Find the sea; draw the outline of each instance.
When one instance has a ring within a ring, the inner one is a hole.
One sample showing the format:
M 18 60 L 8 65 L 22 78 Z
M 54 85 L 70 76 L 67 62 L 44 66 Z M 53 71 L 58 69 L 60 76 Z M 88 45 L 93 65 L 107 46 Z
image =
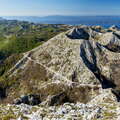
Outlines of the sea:
M 55 16 L 47 16 L 43 17 L 33 16 L 3 16 L 4 19 L 11 20 L 29 21 L 30 22 L 44 24 L 62 24 L 77 25 L 82 25 L 80 24 L 84 25 L 93 26 L 99 25 L 103 27 L 107 28 L 113 25 L 115 25 L 119 27 L 120 27 L 120 16 L 61 16 L 57 15 Z

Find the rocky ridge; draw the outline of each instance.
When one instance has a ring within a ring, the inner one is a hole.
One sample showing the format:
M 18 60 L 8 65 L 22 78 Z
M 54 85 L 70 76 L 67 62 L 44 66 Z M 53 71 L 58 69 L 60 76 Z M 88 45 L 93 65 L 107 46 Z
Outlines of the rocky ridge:
M 119 52 L 120 48 L 120 32 L 118 28 L 116 29 L 112 27 L 115 30 L 109 29 L 107 30 L 100 27 L 100 26 L 93 27 L 82 26 L 78 26 L 66 32 L 60 34 L 51 39 L 47 42 L 40 46 L 24 54 L 24 57 L 9 71 L 8 76 L 10 82 L 11 80 L 11 86 L 7 87 L 5 92 L 6 96 L 2 101 L 8 103 L 21 104 L 19 105 L 8 105 L 6 109 L 12 109 L 12 113 L 15 118 L 20 118 L 25 117 L 25 119 L 47 120 L 48 119 L 68 119 L 93 120 L 97 119 L 104 120 L 110 119 L 114 120 L 119 119 L 119 112 L 120 107 L 118 102 L 120 98 L 119 66 L 120 66 L 119 60 L 120 54 Z M 28 108 L 28 113 L 22 112 L 22 116 L 18 114 L 23 105 L 23 110 Z M 1 113 L 4 113 L 5 107 L 4 105 Z M 36 105 L 39 104 L 38 106 L 28 106 L 31 105 Z M 16 108 L 18 111 L 16 114 Z M 19 99 L 14 100 L 18 97 Z M 27 105 L 23 104 L 29 104 Z

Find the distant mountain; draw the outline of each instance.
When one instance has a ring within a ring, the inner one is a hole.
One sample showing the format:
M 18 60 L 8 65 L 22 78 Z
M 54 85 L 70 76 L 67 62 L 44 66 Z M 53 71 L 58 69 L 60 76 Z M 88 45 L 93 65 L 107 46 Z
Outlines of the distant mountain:
M 90 25 L 100 25 L 105 27 L 109 27 L 114 24 L 115 25 L 119 25 L 120 23 L 120 16 L 62 16 L 57 15 L 53 16 L 47 16 L 43 17 L 27 16 L 9 16 L 3 17 L 3 18 L 11 20 L 16 20 L 27 21 L 36 23 L 40 23 L 55 24 L 66 24 L 77 25 L 81 24 Z
M 0 19 L 0 20 L 4 20 L 1 16 Z

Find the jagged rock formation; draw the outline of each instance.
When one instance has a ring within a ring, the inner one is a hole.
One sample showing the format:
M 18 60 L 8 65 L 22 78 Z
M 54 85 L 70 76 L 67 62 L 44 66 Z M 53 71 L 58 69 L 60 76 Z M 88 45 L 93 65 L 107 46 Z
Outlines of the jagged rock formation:
M 71 39 L 84 39 L 84 40 L 88 40 L 95 37 L 95 36 L 99 34 L 98 32 L 100 30 L 100 28 L 93 28 L 94 27 L 91 28 L 86 26 L 78 26 L 78 27 L 75 27 L 69 31 L 67 32 L 67 34 L 66 34 L 69 38 L 71 38 Z M 98 31 L 97 31 L 98 30 Z
M 39 102 L 36 103 L 46 106 L 51 106 L 62 105 L 67 102 L 71 104 L 79 102 L 85 105 L 89 108 L 89 105 L 95 103 L 98 107 L 97 111 L 92 117 L 88 115 L 84 116 L 83 120 L 85 119 L 92 120 L 94 116 L 97 119 L 102 118 L 98 115 L 105 116 L 105 114 L 101 113 L 101 110 L 106 111 L 102 108 L 102 103 L 110 103 L 114 101 L 116 108 L 114 108 L 116 111 L 118 103 L 114 97 L 115 94 L 119 102 L 120 96 L 120 71 L 120 64 L 119 60 L 120 56 L 120 31 L 115 29 L 108 32 L 107 30 L 103 30 L 103 28 L 97 27 L 78 26 L 64 33 L 59 34 L 44 44 L 24 54 L 24 57 L 8 72 L 8 77 L 11 82 L 9 87 L 4 87 L 6 91 L 6 96 L 3 100 L 3 102 L 7 102 L 12 101 L 16 98 L 18 98 L 22 95 L 26 95 L 26 99 L 21 98 L 17 100 L 16 104 L 25 103 L 30 105 L 34 104 L 34 99 L 36 102 L 36 97 L 27 95 L 30 93 L 33 95 L 39 95 Z M 102 89 L 106 89 L 105 93 Z M 89 113 L 93 115 L 93 112 Z
M 107 30 L 112 31 L 118 31 L 119 29 L 119 27 L 115 25 L 112 26 Z
M 18 99 L 14 100 L 14 104 L 17 105 L 24 103 L 24 104 L 33 105 L 37 105 L 41 103 L 40 98 L 40 96 L 38 95 L 30 95 L 26 96 L 22 96 Z
M 109 43 L 107 40 L 108 43 L 104 45 L 100 44 L 99 41 L 96 43 L 93 41 L 84 41 L 81 47 L 81 57 L 82 57 L 84 62 L 89 69 L 93 72 L 98 79 L 99 79 L 103 86 L 103 88 L 114 88 L 119 87 L 119 56 L 120 58 L 119 49 L 120 48 L 119 43 L 120 43 L 119 34 L 113 33 L 111 33 L 111 39 L 109 39 Z

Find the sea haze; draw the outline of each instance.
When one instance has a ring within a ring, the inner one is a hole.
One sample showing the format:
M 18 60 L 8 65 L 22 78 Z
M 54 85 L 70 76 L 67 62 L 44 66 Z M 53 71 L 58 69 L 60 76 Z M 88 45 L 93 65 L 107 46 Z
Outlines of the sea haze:
M 108 27 L 114 25 L 120 26 L 120 16 L 51 16 L 41 17 L 23 16 L 4 16 L 3 18 L 10 20 L 16 20 L 27 21 L 37 23 L 55 24 L 64 24 L 77 25 L 82 24 L 90 26 L 93 25 L 100 25 L 104 27 Z

